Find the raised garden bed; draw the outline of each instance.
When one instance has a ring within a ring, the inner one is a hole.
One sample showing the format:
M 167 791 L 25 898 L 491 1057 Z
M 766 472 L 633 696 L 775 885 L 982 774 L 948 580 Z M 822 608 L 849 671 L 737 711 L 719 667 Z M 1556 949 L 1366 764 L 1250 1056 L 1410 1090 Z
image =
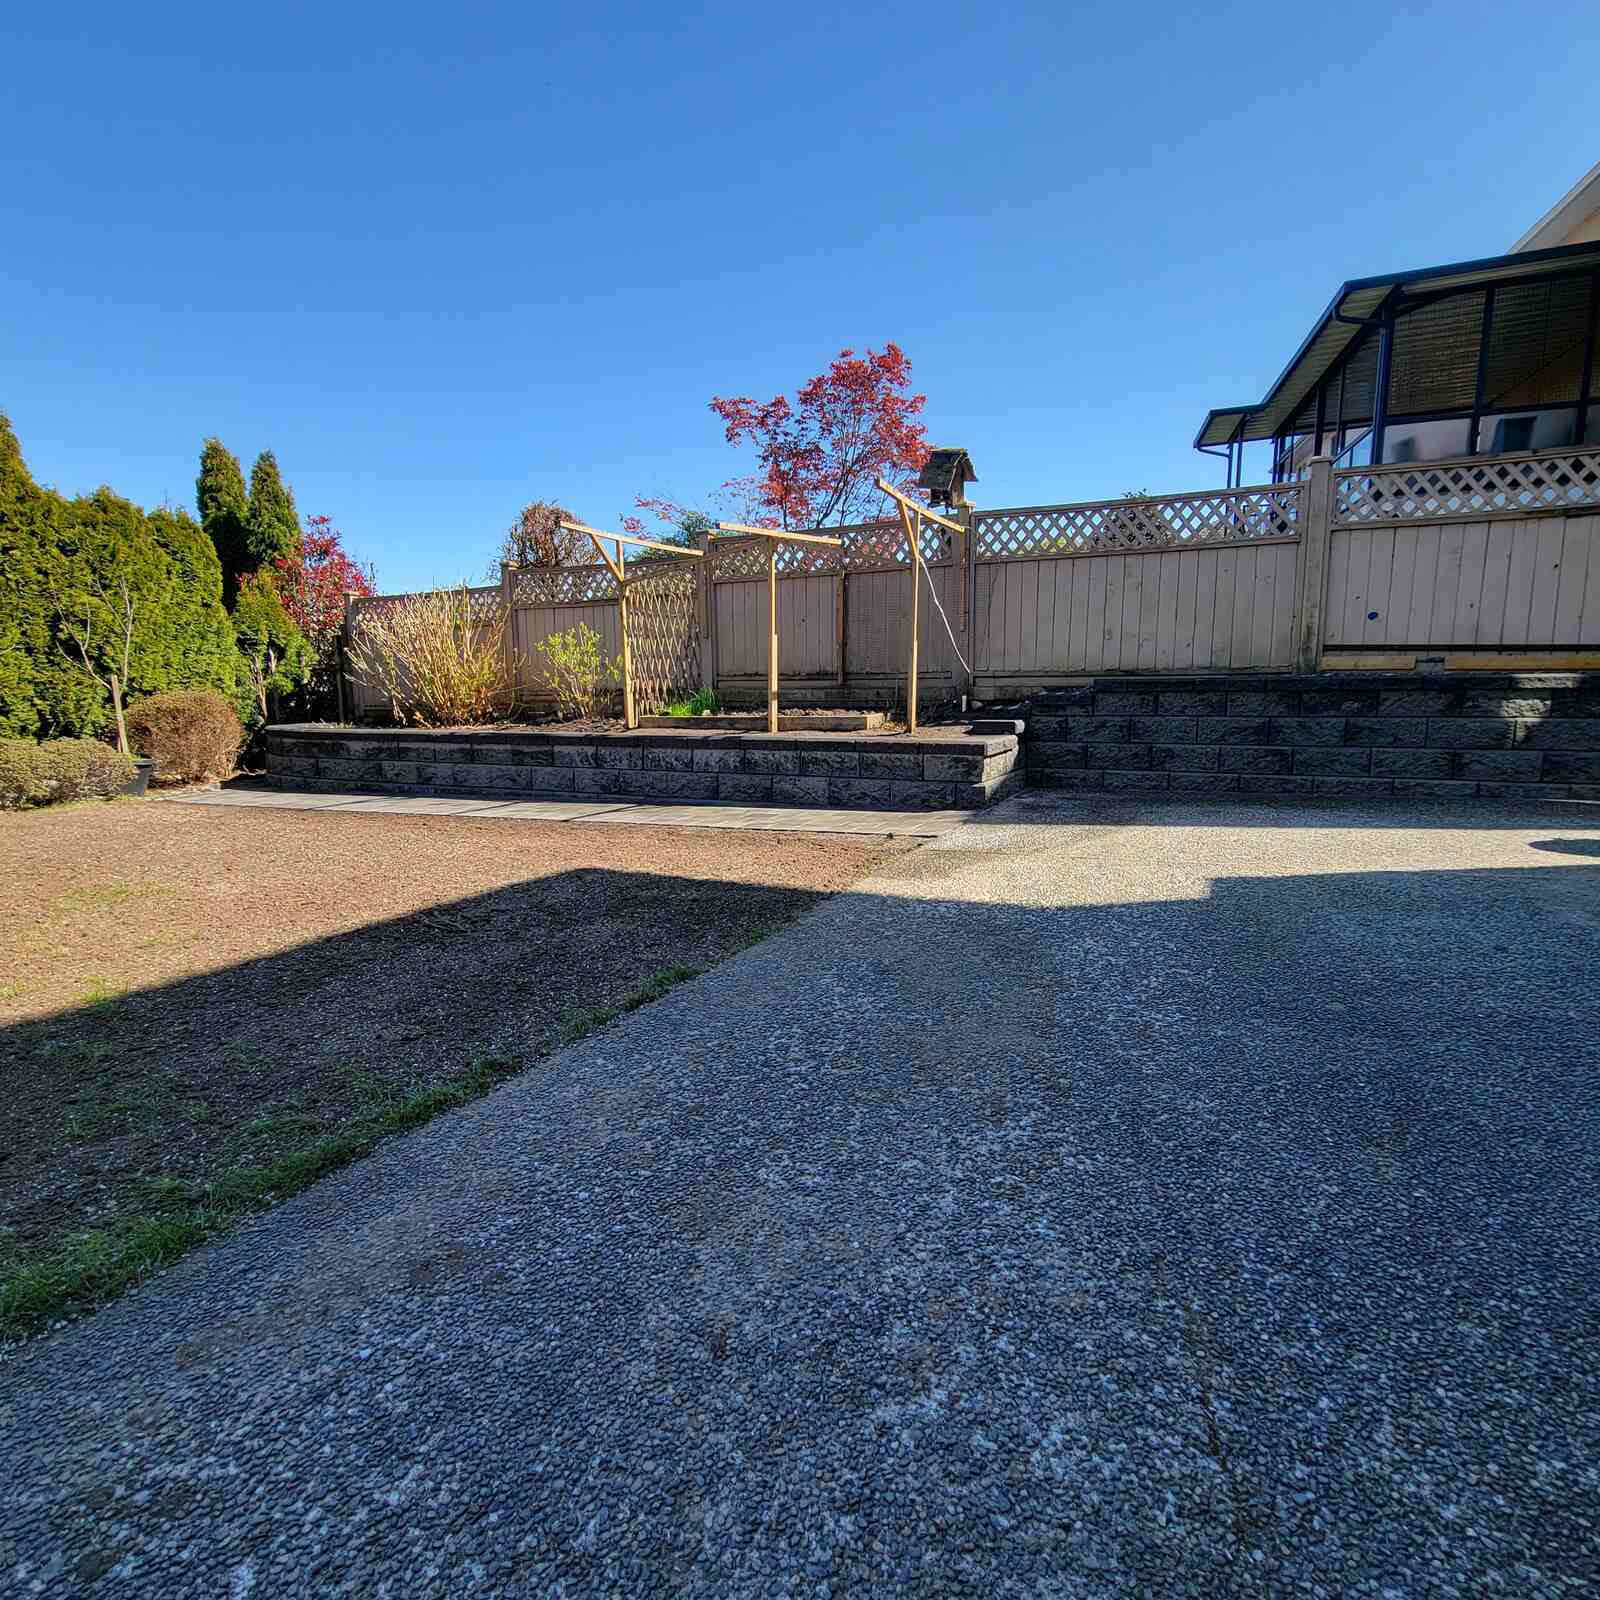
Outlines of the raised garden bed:
M 885 713 L 842 710 L 819 710 L 780 713 L 778 720 L 779 732 L 858 732 L 882 729 L 888 720 Z M 641 729 L 648 730 L 682 729 L 766 732 L 767 718 L 764 712 L 736 713 L 723 712 L 689 717 L 665 716 L 647 716 L 639 719 Z
M 788 732 L 772 735 L 701 729 L 696 719 L 671 719 L 677 727 L 615 732 L 552 729 L 430 732 L 406 729 L 352 729 L 319 724 L 279 725 L 265 730 L 268 779 L 278 787 L 320 791 L 503 796 L 508 802 L 539 797 L 611 797 L 621 800 L 700 801 L 835 808 L 971 809 L 992 803 L 1022 782 L 1016 734 L 971 735 L 962 727 L 921 729 L 916 734 Z

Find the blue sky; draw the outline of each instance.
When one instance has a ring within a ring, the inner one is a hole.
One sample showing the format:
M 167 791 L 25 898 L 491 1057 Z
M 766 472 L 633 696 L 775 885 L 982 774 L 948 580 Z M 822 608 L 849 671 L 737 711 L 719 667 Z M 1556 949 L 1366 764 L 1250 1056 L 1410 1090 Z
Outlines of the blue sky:
M 608 526 L 643 492 L 700 501 L 742 466 L 705 404 L 712 394 L 789 392 L 843 347 L 899 342 L 913 359 L 932 440 L 970 448 L 980 505 L 1015 505 L 1221 484 L 1221 467 L 1189 447 L 1207 407 L 1260 397 L 1342 278 L 1500 252 L 1600 156 L 1593 112 L 1600 22 L 1593 0 L 1393 7 L 958 5 L 374 5 L 150 6 L 29 7 L 0 23 L 6 94 L 0 98 L 0 395 L 37 477 L 72 493 L 105 482 L 140 502 L 190 501 L 200 440 L 216 432 L 245 460 L 272 446 L 305 514 L 329 513 L 389 591 L 479 571 L 521 502 L 551 497 Z

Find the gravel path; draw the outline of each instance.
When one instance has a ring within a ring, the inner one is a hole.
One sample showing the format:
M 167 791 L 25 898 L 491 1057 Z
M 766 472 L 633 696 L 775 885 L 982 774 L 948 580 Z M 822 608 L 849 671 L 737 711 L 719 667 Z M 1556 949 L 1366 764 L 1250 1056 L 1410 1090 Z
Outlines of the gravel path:
M 781 934 L 493 1094 L 317 1187 L 90 1321 L 14 1353 L 0 1372 L 0 1458 L 9 1462 L 0 1557 L 12 1593 L 140 1595 L 446 1595 L 1565 1596 L 1591 1592 L 1600 1573 L 1597 1223 L 1599 835 L 1574 816 L 1122 807 L 1026 797 L 885 868 Z

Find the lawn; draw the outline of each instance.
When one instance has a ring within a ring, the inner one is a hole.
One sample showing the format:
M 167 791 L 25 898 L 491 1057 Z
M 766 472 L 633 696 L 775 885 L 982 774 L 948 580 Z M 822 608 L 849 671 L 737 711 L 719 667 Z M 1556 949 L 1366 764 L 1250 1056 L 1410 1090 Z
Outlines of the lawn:
M 0 1336 L 21 1334 L 106 1298 L 243 1214 L 284 1197 L 393 1132 L 487 1091 L 502 1076 L 537 1066 L 557 1048 L 735 952 L 851 883 L 906 842 L 856 837 L 317 813 L 124 801 L 0 815 L 0 1077 L 8 1107 L 0 1137 Z

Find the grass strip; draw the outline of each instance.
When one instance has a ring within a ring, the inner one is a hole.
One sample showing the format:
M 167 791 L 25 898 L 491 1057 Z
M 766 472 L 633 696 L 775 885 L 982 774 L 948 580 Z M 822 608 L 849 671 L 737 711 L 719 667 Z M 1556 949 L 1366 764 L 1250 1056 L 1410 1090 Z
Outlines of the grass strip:
M 331 1134 L 262 1165 L 231 1167 L 204 1184 L 190 1184 L 163 1177 L 151 1178 L 146 1191 L 163 1202 L 159 1209 L 121 1217 L 107 1226 L 78 1232 L 41 1251 L 0 1254 L 0 1339 L 23 1338 L 70 1314 L 96 1308 L 249 1215 L 261 1212 L 369 1153 L 386 1138 L 421 1126 L 442 1112 L 473 1102 L 528 1065 L 487 1058 L 444 1082 L 404 1094 L 346 1122 Z M 556 1047 L 570 1045 L 701 973 L 699 968 L 677 965 L 659 971 L 617 1005 L 570 1013 L 561 1026 Z

